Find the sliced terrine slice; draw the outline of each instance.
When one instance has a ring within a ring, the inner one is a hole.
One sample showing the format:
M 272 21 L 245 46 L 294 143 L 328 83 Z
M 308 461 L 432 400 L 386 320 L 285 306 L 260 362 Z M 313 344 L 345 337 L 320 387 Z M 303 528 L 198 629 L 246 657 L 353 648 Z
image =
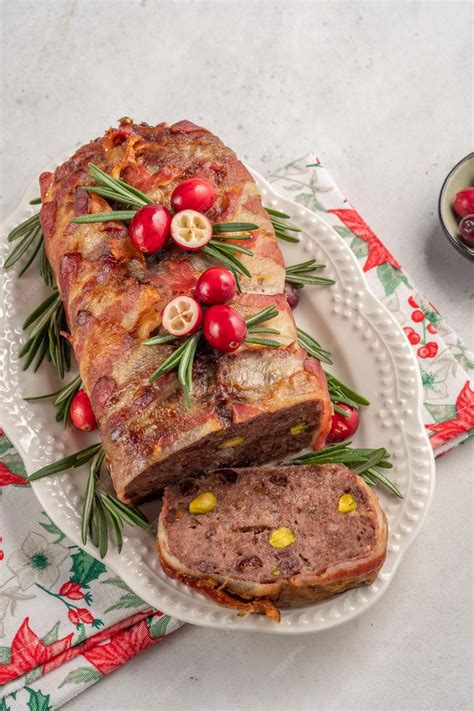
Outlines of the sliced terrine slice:
M 157 549 L 164 572 L 201 591 L 219 604 L 237 608 L 240 614 L 263 613 L 279 621 L 279 609 L 314 603 L 351 588 L 373 583 L 385 559 L 387 540 L 387 522 L 376 495 L 358 475 L 344 466 L 328 464 L 320 466 L 291 466 L 235 469 L 225 468 L 203 477 L 196 477 L 166 488 L 158 528 Z

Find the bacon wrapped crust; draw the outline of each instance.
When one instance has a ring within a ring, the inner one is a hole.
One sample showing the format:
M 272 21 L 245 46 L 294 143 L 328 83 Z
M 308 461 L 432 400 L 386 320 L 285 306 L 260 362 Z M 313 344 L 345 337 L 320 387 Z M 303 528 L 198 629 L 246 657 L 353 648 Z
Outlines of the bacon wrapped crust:
M 279 622 L 281 609 L 315 603 L 351 588 L 372 584 L 385 560 L 387 541 L 387 522 L 376 495 L 359 476 L 344 466 L 327 464 L 319 466 L 292 466 L 234 469 L 229 468 L 166 487 L 159 519 L 157 548 L 164 573 L 200 591 L 218 604 L 238 609 L 239 614 L 262 613 Z M 190 513 L 189 504 L 204 491 L 214 493 L 217 503 L 214 509 L 202 515 Z M 279 528 L 289 528 L 294 535 L 294 542 L 283 548 L 275 548 L 269 543 L 270 534 Z M 338 505 L 339 497 L 350 493 L 357 506 L 353 511 L 341 512 Z
M 70 160 L 40 178 L 42 202 L 41 217 L 47 252 L 64 302 L 73 345 L 84 386 L 91 399 L 116 493 L 125 502 L 134 504 L 157 495 L 165 485 L 193 473 L 227 464 L 256 465 L 313 443 L 322 447 L 330 424 L 332 409 L 322 368 L 297 345 L 295 325 L 283 291 L 285 273 L 283 261 L 268 214 L 262 206 L 255 183 L 236 155 L 211 133 L 187 121 L 149 126 L 122 119 L 118 129 L 109 129 L 104 136 L 80 148 Z M 174 349 L 168 345 L 146 347 L 142 342 L 160 329 L 163 307 L 176 294 L 192 294 L 198 275 L 217 262 L 201 252 L 187 253 L 172 246 L 147 258 L 130 244 L 126 225 L 120 222 L 77 224 L 69 222 L 74 216 L 111 210 L 108 202 L 81 187 L 93 184 L 87 169 L 88 162 L 140 189 L 155 201 L 169 207 L 172 190 L 180 181 L 192 177 L 204 178 L 215 187 L 218 196 L 208 215 L 212 222 L 243 221 L 257 223 L 258 229 L 242 245 L 251 249 L 254 256 L 240 256 L 252 276 L 241 278 L 242 291 L 230 305 L 246 316 L 274 304 L 280 313 L 270 324 L 280 329 L 282 346 L 276 349 L 246 344 L 233 354 L 222 354 L 200 345 L 193 370 L 193 389 L 190 408 L 186 409 L 176 373 L 166 374 L 150 384 L 149 377 Z M 300 423 L 299 433 L 291 435 L 291 427 Z

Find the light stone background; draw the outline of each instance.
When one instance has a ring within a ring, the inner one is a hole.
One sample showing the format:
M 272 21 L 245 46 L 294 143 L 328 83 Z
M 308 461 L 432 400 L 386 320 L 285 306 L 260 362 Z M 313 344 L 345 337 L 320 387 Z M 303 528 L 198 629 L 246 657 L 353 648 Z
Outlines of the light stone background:
M 469 2 L 293 2 L 267 1 L 39 0 L 2 0 L 2 114 L 1 195 L 3 216 L 15 206 L 24 187 L 45 164 L 77 142 L 99 134 L 123 114 L 150 122 L 188 118 L 215 131 L 263 175 L 313 148 L 322 157 L 349 198 L 455 328 L 472 344 L 473 266 L 449 246 L 437 221 L 437 195 L 449 168 L 473 148 L 471 6 Z M 68 705 L 67 710 L 251 710 L 464 710 L 472 706 L 472 626 L 473 456 L 468 444 L 438 462 L 438 484 L 433 506 L 424 529 L 404 561 L 389 591 L 376 607 L 352 623 L 314 636 L 278 637 L 224 633 L 188 626 L 92 687 Z

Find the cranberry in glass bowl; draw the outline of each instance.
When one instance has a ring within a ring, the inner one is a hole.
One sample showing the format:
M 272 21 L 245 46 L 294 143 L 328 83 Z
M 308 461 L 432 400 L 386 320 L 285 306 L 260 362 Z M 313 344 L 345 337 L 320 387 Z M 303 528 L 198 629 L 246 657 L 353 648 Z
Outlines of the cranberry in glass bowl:
M 474 262 L 474 246 L 470 246 L 461 233 L 460 224 L 463 215 L 467 214 L 466 211 L 471 209 L 472 191 L 474 191 L 474 152 L 468 155 L 454 166 L 446 178 L 441 189 L 438 206 L 439 218 L 447 239 L 455 249 L 467 259 Z

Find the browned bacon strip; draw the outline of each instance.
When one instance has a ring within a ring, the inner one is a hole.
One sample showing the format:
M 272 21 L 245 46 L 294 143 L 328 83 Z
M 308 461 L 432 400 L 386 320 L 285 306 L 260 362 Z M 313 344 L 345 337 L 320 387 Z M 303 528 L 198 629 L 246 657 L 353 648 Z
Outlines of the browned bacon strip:
M 168 482 L 224 464 L 257 464 L 299 449 L 313 442 L 323 445 L 332 412 L 323 371 L 297 346 L 294 322 L 283 291 L 285 266 L 268 215 L 263 208 L 253 179 L 234 153 L 209 132 L 187 121 L 150 126 L 123 119 L 119 126 L 79 150 L 52 174 L 43 174 L 40 178 L 42 199 L 41 222 L 45 235 L 47 252 L 65 304 L 74 349 L 86 391 L 90 395 L 117 495 L 123 500 L 134 503 L 156 495 Z M 196 359 L 191 407 L 186 409 L 175 372 L 148 383 L 149 377 L 172 351 L 171 346 L 146 347 L 142 342 L 160 327 L 163 307 L 173 295 L 191 293 L 199 275 L 214 262 L 202 253 L 184 253 L 174 247 L 147 259 L 131 245 L 124 223 L 70 224 L 71 217 L 111 209 L 104 199 L 80 188 L 92 183 L 86 167 L 92 161 L 109 174 L 127 181 L 161 204 L 169 206 L 172 189 L 185 178 L 200 177 L 213 184 L 218 196 L 209 216 L 212 222 L 248 221 L 260 227 L 245 244 L 254 254 L 241 257 L 253 277 L 242 279 L 242 292 L 231 305 L 246 316 L 274 303 L 280 313 L 274 324 L 281 330 L 282 348 L 273 349 L 247 345 L 231 355 L 221 355 L 202 345 Z M 296 435 L 291 433 L 292 426 L 305 422 Z

